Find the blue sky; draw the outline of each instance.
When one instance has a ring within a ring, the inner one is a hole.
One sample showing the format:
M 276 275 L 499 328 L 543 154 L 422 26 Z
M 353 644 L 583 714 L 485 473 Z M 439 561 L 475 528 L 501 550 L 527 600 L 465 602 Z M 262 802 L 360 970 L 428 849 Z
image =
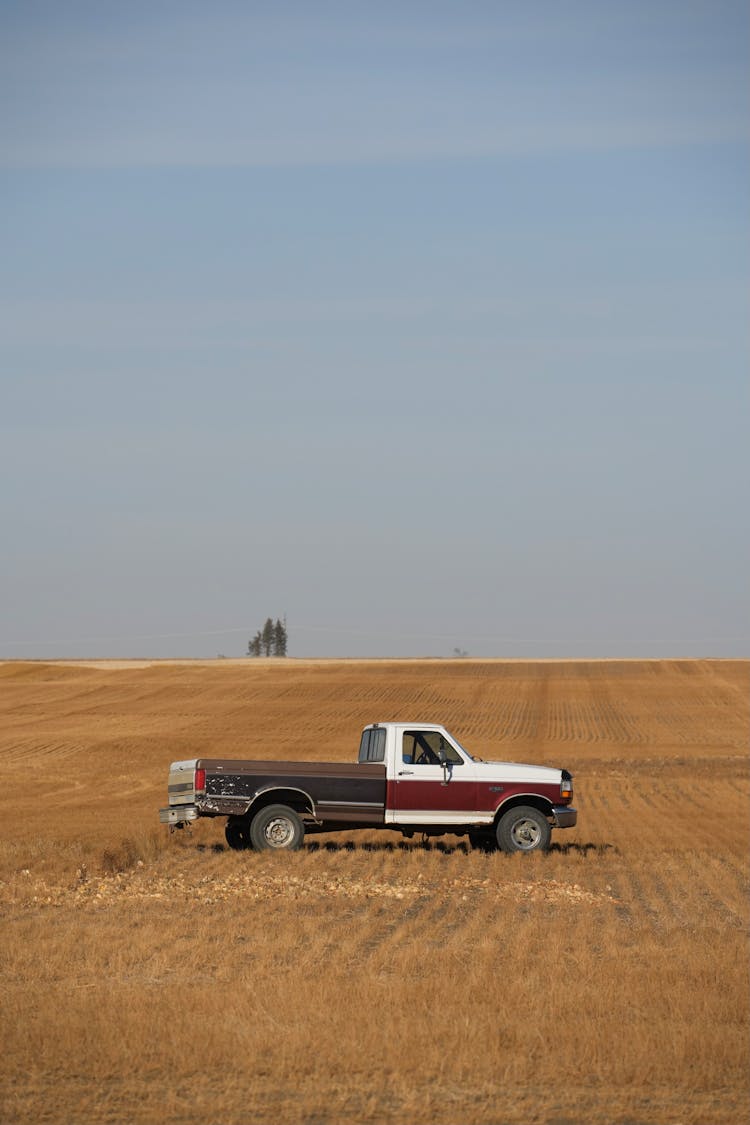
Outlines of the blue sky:
M 405 655 L 590 656 L 748 655 L 750 628 L 747 593 L 748 221 L 748 9 L 740 3 L 407 3 L 394 4 L 0 3 L 0 427 L 2 562 L 0 657 L 239 655 L 265 616 L 287 614 L 292 655 Z

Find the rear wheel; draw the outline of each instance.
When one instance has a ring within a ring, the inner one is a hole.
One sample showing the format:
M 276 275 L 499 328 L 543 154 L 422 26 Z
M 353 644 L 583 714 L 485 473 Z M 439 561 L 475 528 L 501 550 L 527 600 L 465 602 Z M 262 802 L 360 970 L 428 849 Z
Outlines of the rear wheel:
M 229 816 L 225 826 L 225 838 L 230 848 L 234 850 L 245 850 L 251 847 L 248 822 L 243 818 L 235 816 Z
M 529 852 L 537 850 L 544 851 L 548 849 L 551 838 L 551 827 L 545 816 L 536 807 L 518 806 L 505 813 L 501 818 L 497 826 L 497 840 L 501 849 L 506 852 Z
M 250 842 L 256 850 L 276 849 L 281 850 L 298 850 L 304 841 L 304 824 L 296 812 L 288 806 L 280 805 L 270 805 L 260 810 L 253 819 L 250 826 Z

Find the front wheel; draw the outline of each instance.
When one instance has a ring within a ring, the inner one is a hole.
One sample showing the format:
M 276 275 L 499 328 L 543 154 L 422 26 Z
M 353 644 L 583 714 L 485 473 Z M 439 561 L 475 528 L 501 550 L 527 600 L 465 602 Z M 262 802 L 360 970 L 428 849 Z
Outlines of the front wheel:
M 263 808 L 256 814 L 251 823 L 249 836 L 252 847 L 259 851 L 268 849 L 287 850 L 298 850 L 304 841 L 304 825 L 301 819 L 293 809 L 283 805 L 271 805 Z
M 551 837 L 551 827 L 545 816 L 534 807 L 518 806 L 505 813 L 497 824 L 497 840 L 500 848 L 505 852 L 529 852 L 537 850 L 545 851 L 549 848 Z

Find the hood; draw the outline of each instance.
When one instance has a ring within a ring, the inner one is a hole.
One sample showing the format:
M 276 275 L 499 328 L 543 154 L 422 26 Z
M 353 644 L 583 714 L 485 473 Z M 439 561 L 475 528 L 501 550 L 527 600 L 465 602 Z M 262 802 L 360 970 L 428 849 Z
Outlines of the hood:
M 484 775 L 493 776 L 501 773 L 504 779 L 520 782 L 524 781 L 548 784 L 559 784 L 562 776 L 562 770 L 554 768 L 516 762 L 494 761 L 483 761 L 474 763 L 477 770 L 477 779 L 481 780 Z

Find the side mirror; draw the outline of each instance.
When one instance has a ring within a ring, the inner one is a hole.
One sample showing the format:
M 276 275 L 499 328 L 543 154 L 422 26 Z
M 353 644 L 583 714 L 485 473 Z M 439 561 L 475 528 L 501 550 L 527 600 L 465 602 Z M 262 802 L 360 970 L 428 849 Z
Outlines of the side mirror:
M 450 782 L 452 771 L 452 762 L 449 761 L 444 742 L 441 737 L 438 752 L 438 758 L 443 771 L 443 780 L 441 783 L 442 786 L 447 786 Z

